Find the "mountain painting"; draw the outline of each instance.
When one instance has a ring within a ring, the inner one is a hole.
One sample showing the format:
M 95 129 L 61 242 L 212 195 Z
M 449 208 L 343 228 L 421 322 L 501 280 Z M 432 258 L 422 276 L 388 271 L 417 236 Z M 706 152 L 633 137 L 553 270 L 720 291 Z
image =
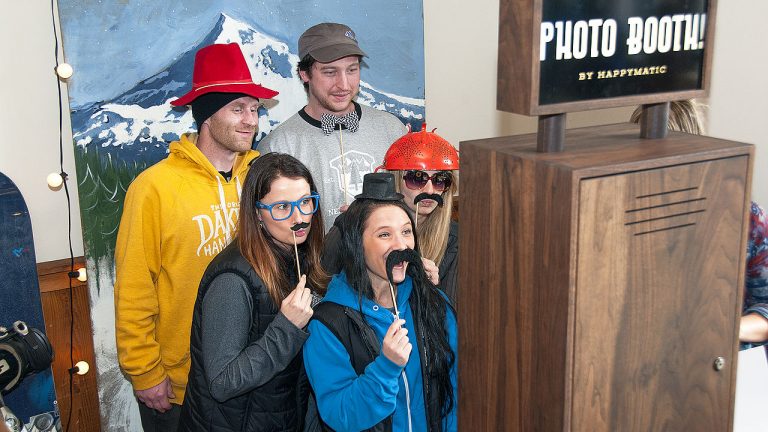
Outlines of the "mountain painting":
M 125 192 L 136 174 L 167 156 L 169 143 L 196 127 L 190 111 L 171 108 L 170 102 L 190 89 L 195 51 L 211 43 L 239 43 L 255 81 L 280 92 L 277 105 L 260 111 L 258 141 L 306 104 L 306 94 L 297 73 L 297 39 L 305 29 L 319 22 L 342 22 L 355 30 L 362 49 L 367 53 L 361 75 L 359 103 L 387 111 L 418 128 L 424 119 L 423 9 L 420 0 L 316 0 L 312 2 L 293 0 L 164 1 L 146 0 L 58 0 L 65 59 L 76 71 L 68 83 L 73 139 L 89 287 L 101 415 L 101 431 L 142 431 L 136 399 L 118 364 L 115 343 L 113 286 L 115 281 L 114 248 Z

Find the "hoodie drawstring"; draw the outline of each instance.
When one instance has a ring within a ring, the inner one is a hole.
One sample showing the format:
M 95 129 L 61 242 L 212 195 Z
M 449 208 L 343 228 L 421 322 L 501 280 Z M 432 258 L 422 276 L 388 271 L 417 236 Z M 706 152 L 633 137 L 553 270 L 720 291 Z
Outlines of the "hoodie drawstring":
M 411 417 L 410 396 L 410 392 L 409 385 L 406 374 L 405 369 L 401 372 L 403 380 L 405 389 L 406 401 L 406 405 L 408 417 L 408 432 L 412 432 L 412 421 Z
M 216 177 L 218 185 L 219 198 L 220 202 L 220 207 L 223 214 L 224 222 L 225 237 L 225 241 L 227 245 L 231 242 L 231 231 L 230 226 L 232 222 L 229 213 L 226 203 L 223 185 L 221 181 L 221 176 L 217 175 Z M 236 179 L 236 183 L 238 184 L 238 200 L 240 194 L 239 183 Z
M 242 187 L 239 180 L 239 176 L 236 175 L 234 178 L 236 186 L 236 190 L 237 194 L 238 202 L 240 202 L 242 193 Z

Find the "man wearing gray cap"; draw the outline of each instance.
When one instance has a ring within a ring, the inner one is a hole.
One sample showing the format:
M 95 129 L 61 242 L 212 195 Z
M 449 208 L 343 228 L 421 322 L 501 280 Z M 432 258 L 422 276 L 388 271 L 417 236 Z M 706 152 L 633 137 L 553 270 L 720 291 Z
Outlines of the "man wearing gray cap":
M 325 228 L 326 232 L 331 228 L 336 217 L 362 190 L 364 175 L 373 171 L 381 162 L 388 147 L 406 132 L 404 125 L 394 115 L 354 102 L 359 90 L 361 59 L 366 55 L 360 48 L 354 32 L 346 25 L 334 23 L 321 23 L 307 29 L 299 39 L 299 57 L 298 72 L 308 94 L 308 104 L 272 132 L 258 145 L 261 152 L 281 152 L 293 155 L 308 167 L 317 181 L 323 203 Z

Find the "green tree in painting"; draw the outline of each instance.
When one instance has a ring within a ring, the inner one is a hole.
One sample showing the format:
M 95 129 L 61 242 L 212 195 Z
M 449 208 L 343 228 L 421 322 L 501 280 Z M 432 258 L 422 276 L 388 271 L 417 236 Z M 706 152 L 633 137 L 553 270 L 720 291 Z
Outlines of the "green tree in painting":
M 146 162 L 128 162 L 114 159 L 108 152 L 100 152 L 97 146 L 90 146 L 86 147 L 75 145 L 76 163 L 83 233 L 83 239 L 87 256 L 97 259 L 107 258 L 109 262 L 113 261 L 115 244 L 126 191 L 132 180 L 148 166 Z M 99 266 L 95 266 L 97 272 L 101 271 Z

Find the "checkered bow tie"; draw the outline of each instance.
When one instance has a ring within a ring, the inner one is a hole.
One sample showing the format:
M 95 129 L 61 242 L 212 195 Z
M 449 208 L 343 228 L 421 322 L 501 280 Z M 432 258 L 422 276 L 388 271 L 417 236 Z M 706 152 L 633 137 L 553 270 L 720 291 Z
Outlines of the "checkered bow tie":
M 329 113 L 325 113 L 321 114 L 321 128 L 326 135 L 330 135 L 336 128 L 337 124 L 343 125 L 351 132 L 357 132 L 359 125 L 359 120 L 356 112 L 352 111 L 341 116 L 337 116 Z

